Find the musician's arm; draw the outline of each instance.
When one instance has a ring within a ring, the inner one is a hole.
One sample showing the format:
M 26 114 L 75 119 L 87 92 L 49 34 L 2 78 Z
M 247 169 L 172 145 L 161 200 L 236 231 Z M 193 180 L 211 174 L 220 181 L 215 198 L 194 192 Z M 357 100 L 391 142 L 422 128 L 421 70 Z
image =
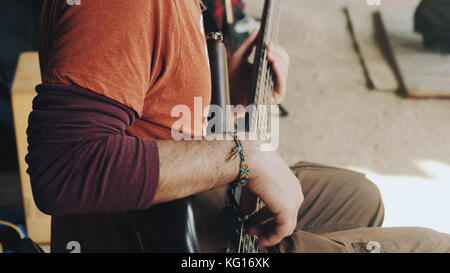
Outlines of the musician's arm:
M 134 121 L 135 113 L 132 109 L 107 97 L 79 87 L 66 85 L 42 85 L 37 88 L 38 94 L 33 104 L 34 109 L 30 116 L 28 132 L 29 152 L 26 158 L 36 203 L 43 212 L 53 215 L 59 215 L 116 212 L 149 208 L 153 204 L 185 197 L 200 192 L 231 182 L 239 175 L 239 160 L 230 160 L 231 151 L 235 145 L 234 140 L 200 141 L 162 141 L 125 135 L 125 131 Z M 247 145 L 250 154 L 252 145 L 250 141 Z
M 158 141 L 129 136 L 123 132 L 132 122 L 134 115 L 133 110 L 106 97 L 87 90 L 59 85 L 38 92 L 29 121 L 28 135 L 29 141 L 29 153 L 26 158 L 36 204 L 44 212 L 53 215 L 104 213 L 145 209 L 156 203 L 173 200 L 211 189 L 231 182 L 239 175 L 239 160 L 230 160 L 231 151 L 235 145 L 234 140 L 194 141 Z M 243 140 L 250 169 L 250 178 L 242 201 L 247 203 L 257 195 L 266 203 L 267 208 L 255 216 L 251 232 L 260 235 L 262 246 L 278 243 L 284 237 L 292 233 L 296 225 L 298 210 L 303 198 L 299 182 L 276 152 L 261 152 L 257 141 Z M 269 221 L 267 225 L 259 225 L 265 221 Z

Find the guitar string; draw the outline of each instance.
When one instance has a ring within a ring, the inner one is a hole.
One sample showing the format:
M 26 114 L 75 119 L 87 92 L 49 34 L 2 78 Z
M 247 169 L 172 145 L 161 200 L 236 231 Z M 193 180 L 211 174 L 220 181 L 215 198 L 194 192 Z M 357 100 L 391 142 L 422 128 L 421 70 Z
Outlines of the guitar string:
M 242 236 L 244 229 L 244 220 L 243 218 L 241 222 L 240 237 L 239 244 L 238 253 L 241 253 L 241 248 L 243 239 Z
M 264 82 L 268 85 L 264 90 L 267 93 L 264 96 L 266 100 L 264 105 L 266 109 L 265 114 L 266 125 L 271 120 L 270 111 L 271 100 L 273 88 L 273 73 L 272 69 L 270 65 L 265 58 L 265 64 L 267 73 L 265 76 Z M 257 245 L 258 241 L 256 235 L 253 239 L 252 246 L 254 253 L 259 253 L 259 246 Z M 257 204 L 257 212 L 264 206 L 262 200 L 258 197 Z M 273 42 L 275 33 L 272 31 L 270 33 L 268 40 Z M 266 126 L 264 131 L 265 135 L 265 138 L 267 138 L 267 133 L 270 132 L 270 127 Z M 269 30 L 273 30 L 274 30 L 273 22 L 269 22 L 270 25 Z M 270 7 L 270 12 L 273 13 L 273 6 Z M 276 12 L 275 17 L 278 17 L 279 9 Z M 274 18 L 271 13 L 270 18 Z M 275 32 L 277 32 L 278 28 L 276 28 Z M 274 6 L 279 6 L 278 4 Z
M 269 72 L 269 68 L 267 64 L 267 53 L 268 52 L 264 51 L 263 59 L 262 67 L 263 65 L 263 70 L 261 83 L 262 83 L 260 95 L 258 101 L 258 114 L 259 118 L 258 119 L 259 123 L 257 127 L 259 131 L 258 135 L 262 136 L 264 140 L 266 137 L 266 129 L 264 125 L 267 117 L 264 115 L 264 111 L 267 104 L 266 105 L 267 97 L 266 99 L 267 93 L 266 95 L 267 87 L 267 76 Z M 256 243 L 257 245 L 257 236 L 252 236 L 247 238 L 247 244 L 249 244 L 249 249 L 247 250 L 251 253 L 257 253 Z M 258 197 L 256 211 L 260 211 L 259 210 L 260 199 Z
M 262 60 L 262 76 L 260 81 L 258 99 L 256 100 L 257 106 L 258 126 L 256 126 L 258 135 L 264 135 L 264 129 L 262 126 L 264 122 L 265 118 L 263 115 L 262 111 L 264 111 L 264 107 L 266 99 L 267 81 L 268 66 L 267 65 L 267 53 L 264 48 Z M 246 235 L 244 242 L 245 246 L 249 245 L 248 250 L 250 253 L 254 252 L 254 248 L 256 240 L 256 236 L 252 236 L 250 237 Z M 257 201 L 257 207 L 259 202 L 259 197 Z M 264 35 L 267 37 L 267 31 Z M 266 26 L 266 31 L 268 29 Z
M 264 50 L 262 64 L 263 69 L 260 90 L 259 95 L 257 100 L 258 106 L 258 124 L 257 128 L 260 132 L 258 134 L 262 136 L 265 141 L 267 137 L 267 122 L 268 118 L 267 113 L 268 100 L 270 100 L 269 96 L 271 83 L 270 82 L 271 74 L 271 69 L 267 59 L 267 52 L 265 48 Z M 251 253 L 255 253 L 260 251 L 257 245 L 257 236 L 246 236 L 245 244 L 249 244 L 248 251 Z M 268 20 L 268 26 L 264 29 L 266 30 L 264 34 L 267 41 L 272 40 L 271 34 L 272 22 Z M 262 202 L 258 197 L 257 202 L 256 212 L 260 210 Z M 269 7 L 268 14 L 269 18 L 271 18 L 272 7 Z
M 262 64 L 259 66 L 262 67 L 263 72 L 260 74 L 262 79 L 261 78 L 258 82 L 258 91 L 260 92 L 256 92 L 255 97 L 255 106 L 254 104 L 256 114 L 255 116 L 257 124 L 256 129 L 256 133 L 258 134 L 260 133 L 261 123 L 261 113 L 260 115 L 261 107 L 259 106 L 263 105 L 263 102 L 264 96 L 261 96 L 261 95 L 265 89 L 265 73 L 267 69 L 266 64 L 266 54 L 265 52 L 263 53 Z M 244 251 L 245 251 L 250 248 L 251 249 L 249 238 L 249 237 L 246 233 L 245 237 L 242 237 L 243 232 L 242 232 L 245 220 L 246 219 L 242 219 L 241 227 L 240 242 L 242 242 L 242 250 L 241 249 L 241 247 L 239 247 L 239 251 Z
M 271 121 L 270 110 L 271 100 L 273 88 L 273 73 L 272 69 L 270 65 L 265 58 L 266 73 L 264 75 L 264 83 L 266 87 L 262 90 L 265 92 L 264 96 L 265 102 L 263 103 L 265 110 L 263 115 L 265 126 L 263 130 L 264 138 L 266 141 L 269 134 L 270 136 L 270 127 L 271 129 L 270 122 Z M 273 25 L 274 22 L 269 22 L 270 25 L 269 30 L 276 30 L 274 31 L 270 31 L 269 37 L 266 39 L 269 41 L 274 41 L 274 36 L 276 36 L 277 29 Z M 257 245 L 257 240 L 256 235 L 252 241 L 252 247 L 253 251 L 259 252 L 259 248 Z M 263 205 L 262 201 L 258 197 L 257 207 L 257 211 L 261 209 Z M 271 18 L 275 18 L 272 15 Z M 276 18 L 275 21 L 279 21 Z M 271 11 L 272 13 L 272 6 Z M 279 16 L 274 16 L 277 17 Z

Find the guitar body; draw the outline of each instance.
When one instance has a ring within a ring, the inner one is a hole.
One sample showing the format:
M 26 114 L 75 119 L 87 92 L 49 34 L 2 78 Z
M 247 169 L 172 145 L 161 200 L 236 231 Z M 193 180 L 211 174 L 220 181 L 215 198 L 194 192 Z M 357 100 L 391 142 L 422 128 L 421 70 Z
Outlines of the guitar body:
M 146 252 L 161 253 L 218 253 L 225 252 L 232 247 L 226 220 L 223 214 L 227 187 L 223 187 L 186 198 L 154 206 L 149 209 L 132 213 L 134 227 L 141 244 L 142 250 Z

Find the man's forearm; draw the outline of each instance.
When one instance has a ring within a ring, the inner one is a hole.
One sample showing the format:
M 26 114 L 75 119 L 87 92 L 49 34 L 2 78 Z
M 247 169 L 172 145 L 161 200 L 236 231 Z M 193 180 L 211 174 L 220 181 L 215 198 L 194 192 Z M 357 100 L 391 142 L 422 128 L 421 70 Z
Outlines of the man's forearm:
M 154 203 L 158 203 L 181 198 L 205 191 L 223 185 L 232 181 L 238 177 L 240 160 L 231 160 L 231 152 L 235 145 L 234 140 L 219 140 L 205 141 L 157 141 L 160 161 L 160 174 L 158 188 L 154 199 Z M 254 147 L 254 143 L 250 141 L 245 141 L 244 144 L 247 153 L 252 153 Z

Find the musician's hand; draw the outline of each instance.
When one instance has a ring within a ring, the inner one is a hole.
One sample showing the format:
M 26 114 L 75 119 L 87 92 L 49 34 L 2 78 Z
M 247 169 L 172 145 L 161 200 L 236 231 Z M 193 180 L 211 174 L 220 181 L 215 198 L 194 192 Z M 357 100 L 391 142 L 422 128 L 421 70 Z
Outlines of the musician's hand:
M 279 45 L 270 42 L 267 46 L 267 58 L 270 63 L 274 72 L 275 80 L 275 84 L 273 92 L 273 99 L 272 104 L 280 104 L 284 99 L 286 93 L 287 87 L 288 68 L 290 62 L 290 58 L 288 54 L 284 48 Z
M 251 91 L 252 69 L 252 64 L 247 60 L 254 49 L 259 32 L 255 30 L 247 38 L 235 52 L 231 57 L 229 63 L 229 72 L 231 100 L 233 105 L 247 105 L 247 99 Z M 273 92 L 273 98 L 272 103 L 277 104 L 281 103 L 285 97 L 287 84 L 288 70 L 290 59 L 288 54 L 283 47 L 276 44 L 271 43 L 267 45 L 267 58 L 271 65 L 274 72 L 275 80 L 275 84 Z
M 244 188 L 241 200 L 241 206 L 246 214 L 253 212 L 254 208 L 251 204 L 255 204 L 255 197 L 259 196 L 266 205 L 250 217 L 248 222 L 249 226 L 249 233 L 259 237 L 259 243 L 260 247 L 265 247 L 272 246 L 280 242 L 284 238 L 292 234 L 295 230 L 299 208 L 303 200 L 303 195 L 300 183 L 297 178 L 282 159 L 277 152 L 261 152 L 253 150 L 249 152 L 248 159 L 250 170 L 250 179 L 247 186 Z

